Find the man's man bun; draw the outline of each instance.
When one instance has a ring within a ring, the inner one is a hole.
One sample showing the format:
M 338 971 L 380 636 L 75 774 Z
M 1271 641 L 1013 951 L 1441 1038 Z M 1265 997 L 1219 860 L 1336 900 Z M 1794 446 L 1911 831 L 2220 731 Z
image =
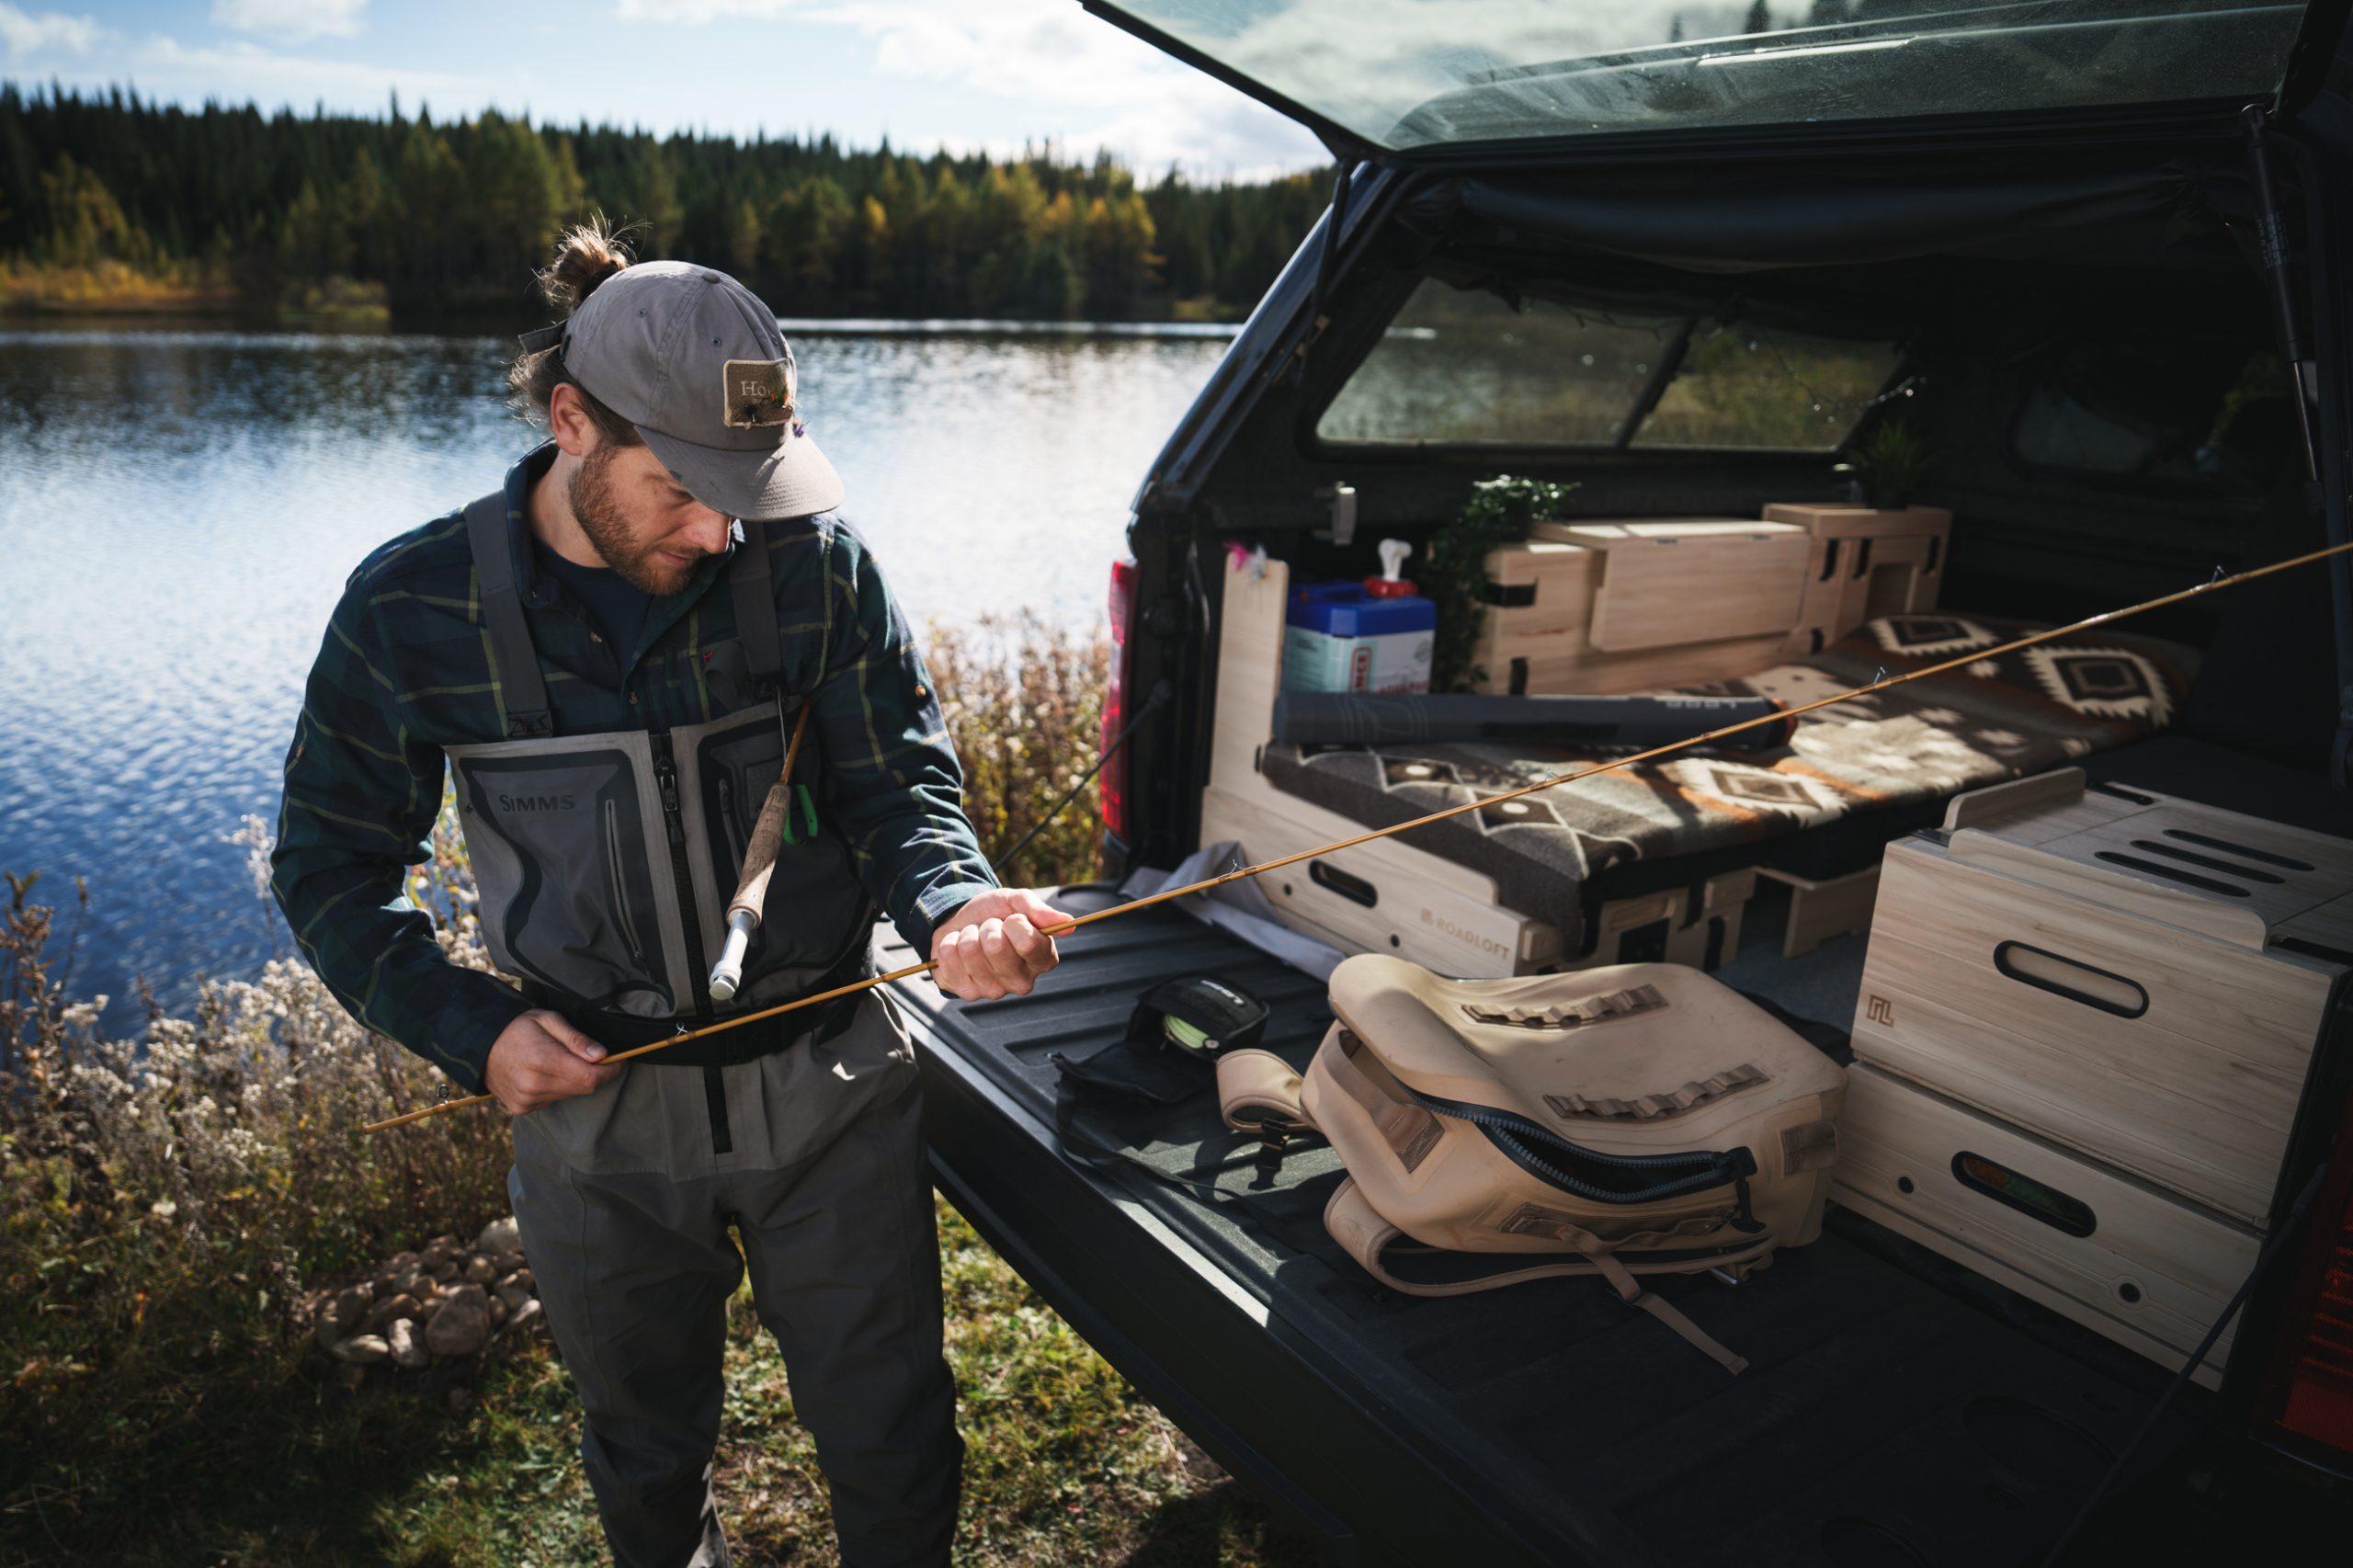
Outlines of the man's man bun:
M 629 267 L 633 258 L 604 220 L 597 217 L 560 235 L 551 262 L 535 275 L 540 291 L 552 308 L 568 318 L 602 282 Z M 561 384 L 573 384 L 593 423 L 608 443 L 621 447 L 643 444 L 635 428 L 592 396 L 563 369 L 559 347 L 523 352 L 510 367 L 507 379 L 514 407 L 528 420 L 545 423 L 552 392 Z
M 606 279 L 630 266 L 632 256 L 600 217 L 575 226 L 559 237 L 552 261 L 537 274 L 540 292 L 551 306 L 569 315 Z

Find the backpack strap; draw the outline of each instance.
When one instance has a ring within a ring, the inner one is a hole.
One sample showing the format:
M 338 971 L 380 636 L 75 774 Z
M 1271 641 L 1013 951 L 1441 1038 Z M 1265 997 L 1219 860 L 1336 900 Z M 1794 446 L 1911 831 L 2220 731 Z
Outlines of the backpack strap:
M 464 518 L 475 567 L 488 638 L 492 682 L 505 717 L 506 736 L 511 739 L 553 735 L 554 726 L 545 685 L 517 591 L 504 490 L 478 499 L 465 508 Z
M 733 553 L 728 571 L 737 631 L 745 650 L 755 690 L 764 696 L 779 692 L 783 663 L 769 566 L 767 523 L 744 521 L 741 525 L 744 539 Z
M 1642 1288 L 1632 1272 L 1597 1237 L 1579 1232 L 1580 1259 L 1531 1265 L 1463 1280 L 1441 1282 L 1411 1282 L 1392 1274 L 1381 1262 L 1382 1254 L 1405 1234 L 1375 1210 L 1352 1179 L 1344 1179 L 1327 1204 L 1324 1217 L 1326 1229 L 1342 1248 L 1380 1282 L 1404 1294 L 1431 1297 L 1461 1295 L 1546 1277 L 1600 1275 L 1628 1306 L 1642 1310 L 1735 1376 L 1749 1363 L 1707 1334 L 1672 1303 Z

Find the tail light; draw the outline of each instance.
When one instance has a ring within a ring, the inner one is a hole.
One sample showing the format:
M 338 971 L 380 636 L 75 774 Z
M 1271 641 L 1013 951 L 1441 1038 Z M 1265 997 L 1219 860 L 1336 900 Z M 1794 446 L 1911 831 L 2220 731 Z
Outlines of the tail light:
M 2335 1465 L 2353 1460 L 2353 1114 L 2348 1114 L 2338 1134 L 2326 1176 L 2310 1214 L 2296 1276 L 2287 1296 L 2278 1351 L 2268 1380 L 2260 1412 L 2277 1427 L 2299 1439 L 2334 1451 Z
M 1136 597 L 1137 563 L 1130 559 L 1112 562 L 1108 598 L 1108 613 L 1112 648 L 1111 667 L 1102 711 L 1099 744 L 1106 752 L 1126 726 L 1131 656 L 1130 631 Z M 1106 832 L 1123 844 L 1131 842 L 1128 800 L 1129 757 L 1124 748 L 1106 764 L 1098 777 L 1100 814 Z

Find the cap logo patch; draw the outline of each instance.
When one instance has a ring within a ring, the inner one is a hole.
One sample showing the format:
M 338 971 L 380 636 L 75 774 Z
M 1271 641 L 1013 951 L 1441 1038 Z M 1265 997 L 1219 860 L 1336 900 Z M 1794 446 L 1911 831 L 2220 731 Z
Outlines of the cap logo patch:
M 778 426 L 790 422 L 795 415 L 792 367 L 790 360 L 730 360 L 723 367 L 722 405 L 724 425 L 731 427 L 746 428 Z

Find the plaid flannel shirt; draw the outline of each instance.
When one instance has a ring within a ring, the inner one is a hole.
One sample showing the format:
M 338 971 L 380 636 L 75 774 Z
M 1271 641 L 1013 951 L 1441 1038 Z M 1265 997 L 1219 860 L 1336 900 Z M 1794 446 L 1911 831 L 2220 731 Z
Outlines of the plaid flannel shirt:
M 480 1092 L 492 1042 L 529 1003 L 497 978 L 451 963 L 406 892 L 407 867 L 426 861 L 446 779 L 443 745 L 506 739 L 505 707 L 490 664 L 476 579 L 461 510 L 390 540 L 358 565 L 331 617 L 286 757 L 272 888 L 302 951 L 332 992 L 361 1022 L 426 1057 L 471 1092 Z M 972 895 L 996 885 L 961 807 L 961 771 L 928 676 L 904 616 L 861 539 L 829 516 L 765 524 L 770 560 L 787 691 L 813 695 L 812 724 L 825 757 L 824 817 L 848 847 L 859 881 L 918 952 L 928 952 L 933 928 Z M 722 716 L 708 671 L 712 651 L 737 635 L 723 557 L 705 557 L 685 590 L 654 601 L 634 650 L 608 646 L 591 616 L 553 575 L 536 572 L 525 519 L 528 492 L 556 454 L 546 443 L 509 468 L 505 488 L 521 596 L 560 734 L 667 728 Z

